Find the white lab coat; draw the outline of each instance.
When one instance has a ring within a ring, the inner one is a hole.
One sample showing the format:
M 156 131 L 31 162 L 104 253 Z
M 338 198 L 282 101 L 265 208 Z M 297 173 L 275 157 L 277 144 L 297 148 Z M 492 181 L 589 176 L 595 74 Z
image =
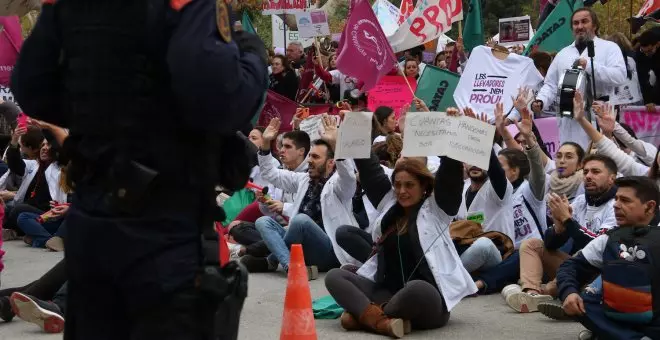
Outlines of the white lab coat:
M 345 225 L 359 226 L 352 212 L 352 199 L 357 185 L 355 172 L 351 162 L 337 161 L 335 173 L 326 182 L 321 193 L 321 203 L 323 226 L 332 243 L 335 254 L 341 264 L 351 263 L 355 264 L 360 263 L 346 253 L 336 242 L 335 233 L 338 227 Z M 310 179 L 308 174 L 278 169 L 269 160 L 269 156 L 258 155 L 261 176 L 270 183 L 286 192 L 296 192 L 292 206 L 290 218 L 294 218 L 298 211 L 309 186 Z
M 596 75 L 596 97 L 611 96 L 615 87 L 623 85 L 627 82 L 627 74 L 622 52 L 617 44 L 595 37 L 594 42 L 595 51 L 594 62 L 594 68 Z M 591 62 L 586 49 L 580 54 L 574 43 L 560 50 L 551 64 L 545 78 L 544 84 L 535 98 L 544 102 L 544 108 L 558 101 L 558 83 L 561 76 L 566 70 L 571 68 L 577 59 L 582 58 L 587 59 L 586 73 L 591 75 Z M 579 124 L 570 118 L 560 117 L 558 121 L 558 126 L 561 143 L 568 141 L 573 141 L 579 144 L 586 150 L 590 140 Z
M 437 204 L 433 194 L 423 204 L 419 211 L 416 222 L 421 246 L 425 254 L 425 258 L 446 304 L 448 312 L 458 304 L 462 298 L 477 292 L 477 288 L 470 275 L 463 266 L 449 234 L 449 225 L 453 217 L 447 215 Z M 361 276 L 374 282 L 378 266 L 378 256 L 373 256 L 356 272 Z M 380 223 L 384 214 L 395 204 L 396 200 L 391 190 L 381 201 L 378 208 L 382 213 L 377 222 L 378 223 L 376 235 L 381 233 Z
M 55 161 L 48 166 L 45 172 L 45 176 L 48 186 L 50 195 L 53 201 L 61 203 L 67 202 L 67 194 L 61 189 L 60 182 L 61 168 Z M 35 160 L 23 160 L 25 164 L 25 173 L 23 177 L 23 180 L 18 190 L 14 199 L 18 203 L 23 202 L 28 188 L 37 173 L 39 166 L 39 162 Z

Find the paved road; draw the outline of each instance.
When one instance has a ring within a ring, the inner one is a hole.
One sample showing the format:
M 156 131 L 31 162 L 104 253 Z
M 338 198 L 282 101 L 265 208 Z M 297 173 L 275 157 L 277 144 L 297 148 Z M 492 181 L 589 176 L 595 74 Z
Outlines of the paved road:
M 544 340 L 576 339 L 581 328 L 579 324 L 553 321 L 538 314 L 523 315 L 515 313 L 506 306 L 498 293 L 494 295 L 466 299 L 453 310 L 449 325 L 440 330 L 413 333 L 405 339 L 455 339 L 466 340 L 477 339 L 500 340 L 527 339 Z M 283 273 L 250 275 L 249 295 L 242 316 L 240 339 L 257 339 L 262 340 L 279 339 L 279 334 L 286 281 Z M 4 248 L 7 252 L 5 259 L 6 270 L 1 274 L 2 288 L 21 285 L 37 278 L 62 258 L 62 254 L 48 252 L 27 247 L 20 242 L 6 242 Z M 49 340 L 62 339 L 61 335 L 45 335 L 34 325 L 16 319 L 12 323 L 5 324 L 0 321 L 0 340 Z M 341 329 L 337 320 L 317 320 L 318 339 L 344 339 L 361 340 L 386 338 L 362 333 L 347 333 Z M 311 282 L 312 296 L 316 298 L 327 295 L 322 279 Z

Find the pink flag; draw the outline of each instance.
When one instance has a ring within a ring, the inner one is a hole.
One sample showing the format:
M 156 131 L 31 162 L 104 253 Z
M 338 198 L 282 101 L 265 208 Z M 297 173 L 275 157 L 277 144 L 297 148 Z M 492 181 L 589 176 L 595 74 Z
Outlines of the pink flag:
M 23 42 L 20 22 L 18 16 L 9 16 L 7 17 L 0 17 L 0 86 L 8 86 L 9 84 L 11 73 L 18 57 L 19 52 Z
M 351 10 L 340 42 L 340 49 L 337 54 L 337 68 L 345 75 L 356 78 L 364 82 L 363 91 L 367 91 L 375 86 L 379 79 L 390 71 L 397 61 L 393 51 L 372 9 L 367 0 L 352 0 Z
M 280 118 L 281 122 L 281 132 L 287 132 L 291 130 L 290 123 L 295 115 L 298 104 L 295 102 L 268 89 L 266 100 L 258 121 L 257 126 L 268 126 L 272 118 Z

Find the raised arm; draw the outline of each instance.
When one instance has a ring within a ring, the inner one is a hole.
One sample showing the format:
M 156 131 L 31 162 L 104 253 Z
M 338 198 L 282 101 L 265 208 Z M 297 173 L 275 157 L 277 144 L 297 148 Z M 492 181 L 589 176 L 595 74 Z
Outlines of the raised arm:
M 531 114 L 527 108 L 523 108 L 521 111 L 521 121 L 515 123 L 518 129 L 525 140 L 528 148 L 526 153 L 530 163 L 530 173 L 528 177 L 529 185 L 533 195 L 537 200 L 542 201 L 545 193 L 545 185 L 546 175 L 544 171 L 544 166 L 542 160 L 542 155 L 546 156 L 541 150 L 539 145 L 533 132 L 533 122 Z
M 657 152 L 656 146 L 639 139 L 637 139 L 630 135 L 619 123 L 615 123 L 615 126 L 613 132 L 614 136 L 619 140 L 626 146 L 632 150 L 643 161 L 648 165 L 653 164 L 654 159 Z
M 434 197 L 437 204 L 447 215 L 452 216 L 457 214 L 462 201 L 463 183 L 463 167 L 462 163 L 453 159 L 443 156 L 441 159 L 441 163 L 435 178 Z
M 272 161 L 270 150 L 271 141 L 277 136 L 281 123 L 279 118 L 273 118 L 263 133 L 263 141 L 259 152 L 258 159 L 261 177 L 277 188 L 281 189 L 287 192 L 297 192 L 298 187 L 302 178 L 308 175 L 303 173 L 296 173 L 291 171 L 279 169 L 276 167 Z
M 378 157 L 372 152 L 370 158 L 366 159 L 354 159 L 360 179 L 360 183 L 372 205 L 377 208 L 381 202 L 381 201 L 392 189 L 392 183 L 380 165 Z
M 335 167 L 337 175 L 336 180 L 331 183 L 333 193 L 338 197 L 340 201 L 345 202 L 351 200 L 355 193 L 357 185 L 356 177 L 352 161 L 340 159 L 335 161 Z M 322 120 L 324 131 L 321 138 L 330 144 L 333 150 L 336 150 L 336 144 L 338 132 L 337 121 L 333 118 L 323 113 Z

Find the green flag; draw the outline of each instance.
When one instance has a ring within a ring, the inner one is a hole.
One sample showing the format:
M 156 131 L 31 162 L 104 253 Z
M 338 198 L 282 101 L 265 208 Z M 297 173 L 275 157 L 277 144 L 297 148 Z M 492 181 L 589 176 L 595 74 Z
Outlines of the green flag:
M 456 107 L 453 97 L 454 92 L 458 84 L 460 77 L 458 74 L 442 69 L 427 65 L 421 77 L 419 78 L 416 91 L 415 96 L 423 101 L 431 111 L 444 111 L 449 107 Z
M 548 16 L 538 29 L 525 50 L 524 55 L 528 55 L 535 50 L 551 53 L 560 51 L 563 48 L 571 44 L 574 40 L 572 31 L 571 18 L 573 11 L 583 7 L 583 0 L 560 0 L 556 7 Z
M 467 15 L 465 21 L 465 26 L 463 29 L 463 41 L 466 52 L 470 52 L 474 47 L 485 44 L 485 40 L 481 7 L 481 0 L 470 0 L 470 3 Z
M 253 25 L 247 12 L 248 11 L 244 11 L 242 15 L 242 19 L 241 22 L 243 30 L 250 33 L 255 34 L 257 33 L 256 30 Z

